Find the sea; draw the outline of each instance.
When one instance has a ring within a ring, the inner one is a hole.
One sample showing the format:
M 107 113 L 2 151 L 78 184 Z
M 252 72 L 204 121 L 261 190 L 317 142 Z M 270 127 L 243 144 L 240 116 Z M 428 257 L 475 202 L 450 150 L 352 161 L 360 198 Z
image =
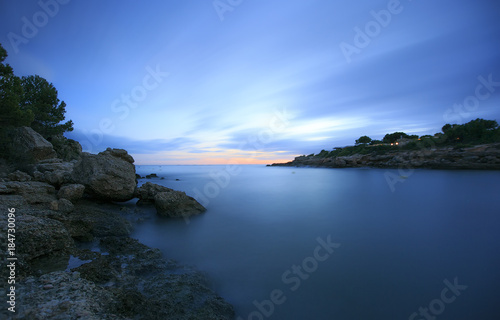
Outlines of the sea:
M 139 185 L 148 181 L 184 192 L 195 198 L 208 209 L 205 213 L 187 218 L 172 219 L 153 216 L 137 224 L 132 236 L 147 245 L 161 249 L 165 257 L 196 268 L 206 275 L 209 286 L 234 306 L 237 320 L 290 319 L 342 320 L 385 319 L 433 320 L 437 319 L 500 320 L 500 171 L 410 170 L 358 168 L 341 169 L 278 167 L 268 167 L 260 165 L 158 166 L 138 165 L 135 170 L 141 175 L 156 173 L 159 178 L 139 179 Z

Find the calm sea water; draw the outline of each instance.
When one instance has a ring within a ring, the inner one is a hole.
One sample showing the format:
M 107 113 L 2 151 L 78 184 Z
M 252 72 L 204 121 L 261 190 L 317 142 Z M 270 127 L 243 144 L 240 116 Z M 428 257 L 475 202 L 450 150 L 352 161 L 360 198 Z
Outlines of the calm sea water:
M 142 175 L 156 173 L 165 179 L 145 180 L 183 191 L 196 198 L 209 209 L 205 214 L 185 220 L 179 219 L 152 218 L 138 225 L 133 235 L 145 244 L 162 249 L 165 256 L 196 267 L 207 274 L 213 288 L 236 308 L 237 319 L 338 319 L 349 320 L 372 319 L 473 319 L 477 320 L 500 319 L 499 289 L 500 281 L 500 172 L 486 171 L 452 171 L 418 170 L 401 174 L 398 170 L 291 168 L 255 166 L 137 166 L 137 172 Z M 392 189 L 387 181 L 387 177 L 398 178 Z

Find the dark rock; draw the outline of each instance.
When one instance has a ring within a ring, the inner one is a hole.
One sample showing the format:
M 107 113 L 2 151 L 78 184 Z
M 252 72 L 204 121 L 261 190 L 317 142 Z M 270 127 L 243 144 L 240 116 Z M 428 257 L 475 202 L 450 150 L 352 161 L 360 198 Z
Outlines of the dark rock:
M 107 150 L 96 155 L 86 153 L 82 153 L 81 160 L 77 162 L 74 168 L 72 176 L 74 182 L 85 185 L 85 191 L 94 197 L 111 201 L 126 201 L 132 199 L 135 193 L 136 187 L 135 167 L 133 164 L 133 158 L 127 154 L 125 150 L 108 148 Z
M 22 127 L 14 129 L 13 140 L 13 145 L 16 151 L 16 155 L 30 162 L 32 161 L 35 162 L 46 159 L 55 158 L 57 155 L 53 148 L 52 144 L 49 142 L 38 133 L 29 127 Z
M 186 217 L 202 213 L 206 211 L 206 209 L 192 197 L 188 196 L 183 192 L 177 191 L 172 191 L 168 192 L 161 192 L 156 194 L 154 198 L 155 207 L 159 216 L 176 217 Z
M 52 145 L 57 154 L 57 157 L 65 161 L 77 160 L 80 158 L 82 151 L 82 147 L 79 142 L 67 138 L 62 135 L 58 135 L 50 138 L 50 141 Z
M 24 172 L 17 170 L 15 172 L 8 174 L 8 179 L 10 179 L 12 181 L 17 181 L 22 182 L 31 181 L 31 179 L 32 179 L 30 175 Z
M 18 215 L 16 218 L 16 246 L 20 249 L 17 253 L 23 257 L 27 261 L 29 261 L 39 257 L 62 251 L 68 251 L 74 244 L 67 230 L 66 230 L 61 222 L 49 218 L 37 217 L 30 215 Z
M 156 175 L 158 174 L 152 173 L 148 175 L 146 175 L 147 180 L 148 179 L 155 178 L 159 177 Z
M 154 202 L 154 198 L 157 193 L 164 192 L 168 192 L 173 191 L 172 189 L 149 182 L 147 182 L 139 187 L 138 189 L 137 187 L 136 197 L 139 198 L 139 204 L 148 203 L 152 203 Z
M 49 204 L 54 200 L 56 200 L 55 194 L 55 188 L 51 185 L 46 183 L 35 181 L 20 182 L 14 181 L 10 181 L 6 182 L 0 182 L 0 194 L 15 194 L 19 195 L 23 197 L 27 203 L 32 204 Z
M 68 184 L 70 185 L 66 185 L 62 186 L 58 192 L 57 197 L 60 199 L 67 199 L 72 202 L 75 202 L 79 200 L 83 197 L 85 186 L 81 184 Z

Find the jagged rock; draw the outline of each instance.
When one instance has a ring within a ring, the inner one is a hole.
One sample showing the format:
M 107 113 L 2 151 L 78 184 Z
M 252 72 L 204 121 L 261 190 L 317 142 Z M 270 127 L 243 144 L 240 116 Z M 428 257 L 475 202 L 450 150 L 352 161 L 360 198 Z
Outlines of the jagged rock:
M 30 204 L 48 204 L 52 201 L 56 199 L 55 194 L 55 188 L 51 185 L 43 182 L 33 181 L 22 182 L 12 181 L 6 182 L 0 182 L 0 194 L 15 194 L 20 195 Z
M 20 291 L 24 292 L 19 298 L 19 306 L 16 313 L 16 319 L 51 319 L 55 320 L 76 319 L 98 320 L 103 319 L 108 319 L 106 306 L 113 300 L 113 293 L 99 286 L 92 282 L 82 278 L 78 272 L 70 272 L 59 271 L 46 274 L 38 278 L 32 277 L 18 285 Z
M 9 174 L 8 177 L 11 181 L 17 181 L 22 182 L 31 181 L 31 176 L 28 174 L 24 172 L 17 170 L 14 172 Z
M 73 212 L 74 208 L 74 206 L 71 201 L 70 201 L 66 199 L 58 199 L 60 200 L 55 200 L 51 202 L 50 207 L 51 210 L 58 211 L 65 213 L 69 213 Z
M 85 185 L 85 191 L 94 197 L 111 201 L 126 201 L 133 198 L 136 189 L 135 167 L 133 164 L 133 159 L 124 149 L 109 149 L 96 155 L 87 153 L 82 153 L 81 158 L 75 165 L 72 175 L 72 179 L 76 183 Z
M 138 204 L 149 203 L 154 203 L 158 214 L 162 216 L 175 217 L 185 217 L 206 211 L 206 209 L 193 198 L 187 195 L 183 192 L 178 191 L 156 184 L 148 182 L 137 188 L 136 196 L 139 198 Z
M 75 162 L 64 162 L 60 159 L 56 158 L 42 161 L 36 165 L 35 170 L 33 174 L 36 178 L 38 180 L 44 181 L 55 186 L 55 187 L 59 187 L 64 184 L 71 182 L 73 167 L 74 169 Z
M 49 142 L 38 133 L 29 127 L 21 127 L 15 129 L 13 135 L 13 145 L 16 151 L 16 155 L 30 162 L 32 161 L 37 162 L 46 159 L 55 158 L 57 155 L 53 148 L 52 144 Z
M 19 247 L 19 252 L 24 258 L 27 261 L 43 256 L 69 250 L 74 244 L 67 230 L 61 222 L 48 218 L 29 215 L 25 214 L 16 216 L 16 247 Z
M 154 198 L 157 193 L 164 192 L 168 192 L 173 191 L 172 189 L 156 184 L 149 182 L 148 182 L 137 188 L 136 197 L 139 198 L 138 204 L 149 203 L 150 203 L 154 202 Z
M 154 198 L 155 207 L 157 212 L 160 216 L 174 217 L 187 217 L 192 215 L 199 214 L 206 211 L 206 209 L 192 197 L 188 196 L 183 192 L 177 191 L 171 191 L 169 192 L 161 192 L 156 194 Z
M 73 202 L 77 201 L 83 197 L 85 186 L 81 184 L 68 184 L 70 185 L 66 185 L 62 186 L 58 192 L 57 197 L 60 199 L 67 199 Z
M 50 142 L 52 143 L 53 147 L 57 154 L 58 158 L 63 159 L 61 160 L 67 161 L 76 160 L 80 158 L 82 151 L 82 147 L 79 142 L 67 138 L 62 135 L 59 135 L 51 137 Z

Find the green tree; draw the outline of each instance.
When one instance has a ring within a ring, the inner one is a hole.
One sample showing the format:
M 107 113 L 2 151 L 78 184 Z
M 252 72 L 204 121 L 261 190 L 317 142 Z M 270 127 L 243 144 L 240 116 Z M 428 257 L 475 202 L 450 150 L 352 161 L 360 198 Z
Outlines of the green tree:
M 46 138 L 73 130 L 73 123 L 71 120 L 61 123 L 65 118 L 66 106 L 65 102 L 58 99 L 58 93 L 54 86 L 42 77 L 37 75 L 33 76 L 23 77 L 21 83 L 24 91 L 21 102 L 21 108 L 24 110 L 31 110 L 34 116 L 34 120 L 31 124 L 32 128 Z
M 385 143 L 393 143 L 401 139 L 410 137 L 405 133 L 403 132 L 393 132 L 395 133 L 387 134 L 385 135 L 382 141 Z
M 371 138 L 365 135 L 366 136 L 361 136 L 359 139 L 355 140 L 355 144 L 358 145 L 362 144 L 363 145 L 369 144 L 372 140 Z
M 7 56 L 7 51 L 0 45 L 0 127 L 5 129 L 9 127 L 24 126 L 28 126 L 33 119 L 33 115 L 31 111 L 21 109 L 20 104 L 23 91 L 20 78 L 14 75 L 11 66 L 3 63 Z
M 29 110 L 22 110 L 20 104 L 23 91 L 20 78 L 14 75 L 11 66 L 3 63 L 7 57 L 7 53 L 0 43 L 0 154 L 2 158 L 6 158 L 9 153 L 9 149 L 11 142 L 9 135 L 10 130 L 14 127 L 30 125 L 33 119 L 33 113 Z

